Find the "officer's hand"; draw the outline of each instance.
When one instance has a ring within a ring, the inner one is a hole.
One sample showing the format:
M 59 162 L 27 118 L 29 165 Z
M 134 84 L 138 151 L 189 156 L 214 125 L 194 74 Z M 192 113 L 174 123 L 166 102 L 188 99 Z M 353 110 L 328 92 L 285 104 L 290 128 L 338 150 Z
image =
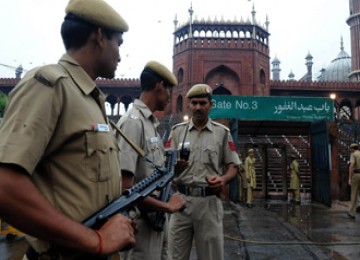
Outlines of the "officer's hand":
M 348 185 L 351 186 L 352 184 L 352 180 L 350 178 L 348 181 Z
M 221 188 L 222 189 L 225 185 L 225 183 L 222 177 L 217 175 L 218 176 L 213 176 L 207 177 L 207 181 L 209 185 L 209 188 L 217 189 Z
M 135 236 L 136 228 L 134 223 L 135 222 L 127 218 L 120 214 L 117 214 L 112 217 L 100 228 L 99 232 L 102 238 L 102 255 L 109 255 L 120 251 L 126 249 L 132 248 L 135 244 Z
M 169 200 L 168 203 L 168 213 L 174 213 L 183 210 L 185 207 L 185 203 L 186 203 L 179 195 L 175 194 L 171 195 Z

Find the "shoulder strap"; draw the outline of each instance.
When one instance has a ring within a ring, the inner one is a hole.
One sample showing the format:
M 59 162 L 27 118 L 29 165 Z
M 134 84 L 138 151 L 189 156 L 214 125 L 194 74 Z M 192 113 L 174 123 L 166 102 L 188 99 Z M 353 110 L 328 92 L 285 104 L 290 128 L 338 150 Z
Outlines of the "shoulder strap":
M 126 135 L 113 121 L 109 120 L 109 121 L 112 126 L 125 140 L 141 157 L 145 157 L 145 153 L 143 149 L 142 149 L 131 140 Z

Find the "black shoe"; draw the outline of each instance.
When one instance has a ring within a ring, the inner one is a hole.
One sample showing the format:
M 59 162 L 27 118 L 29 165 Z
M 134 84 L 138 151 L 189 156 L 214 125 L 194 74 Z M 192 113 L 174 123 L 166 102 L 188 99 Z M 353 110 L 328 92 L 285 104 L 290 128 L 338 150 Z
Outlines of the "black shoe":
M 355 216 L 351 215 L 348 211 L 347 214 L 347 216 L 352 219 L 355 219 Z
M 290 199 L 289 203 L 290 202 L 291 203 L 295 203 L 295 200 L 294 199 Z
M 359 213 L 360 213 L 360 207 L 359 205 L 356 209 L 356 212 Z
M 250 208 L 254 207 L 253 206 L 252 204 L 248 203 L 247 202 L 247 207 Z
M 296 204 L 300 205 L 301 203 L 301 201 L 295 201 Z

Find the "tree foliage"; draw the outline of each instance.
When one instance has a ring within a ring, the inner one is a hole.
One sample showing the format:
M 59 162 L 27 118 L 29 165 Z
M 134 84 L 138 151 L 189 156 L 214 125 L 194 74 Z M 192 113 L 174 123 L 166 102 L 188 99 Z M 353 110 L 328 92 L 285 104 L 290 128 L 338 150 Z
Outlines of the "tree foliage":
M 3 114 L 8 101 L 8 96 L 2 92 L 0 90 L 0 117 L 3 117 Z

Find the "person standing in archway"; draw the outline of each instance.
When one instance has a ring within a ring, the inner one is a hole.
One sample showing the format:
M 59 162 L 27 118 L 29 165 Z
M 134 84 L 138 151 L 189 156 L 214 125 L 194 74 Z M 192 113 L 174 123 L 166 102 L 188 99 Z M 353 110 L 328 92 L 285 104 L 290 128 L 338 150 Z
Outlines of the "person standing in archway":
M 246 203 L 248 208 L 252 208 L 254 206 L 253 203 L 253 191 L 256 187 L 256 180 L 255 163 L 256 159 L 254 157 L 254 149 L 249 149 L 247 158 L 245 160 L 245 169 L 246 183 L 245 183 L 247 191 L 247 198 Z
M 290 202 L 295 202 L 293 203 L 299 204 L 301 203 L 300 186 L 300 181 L 299 164 L 297 160 L 296 159 L 296 155 L 293 154 L 289 157 L 291 157 L 290 170 L 290 185 L 289 190 L 291 190 L 292 196 Z

